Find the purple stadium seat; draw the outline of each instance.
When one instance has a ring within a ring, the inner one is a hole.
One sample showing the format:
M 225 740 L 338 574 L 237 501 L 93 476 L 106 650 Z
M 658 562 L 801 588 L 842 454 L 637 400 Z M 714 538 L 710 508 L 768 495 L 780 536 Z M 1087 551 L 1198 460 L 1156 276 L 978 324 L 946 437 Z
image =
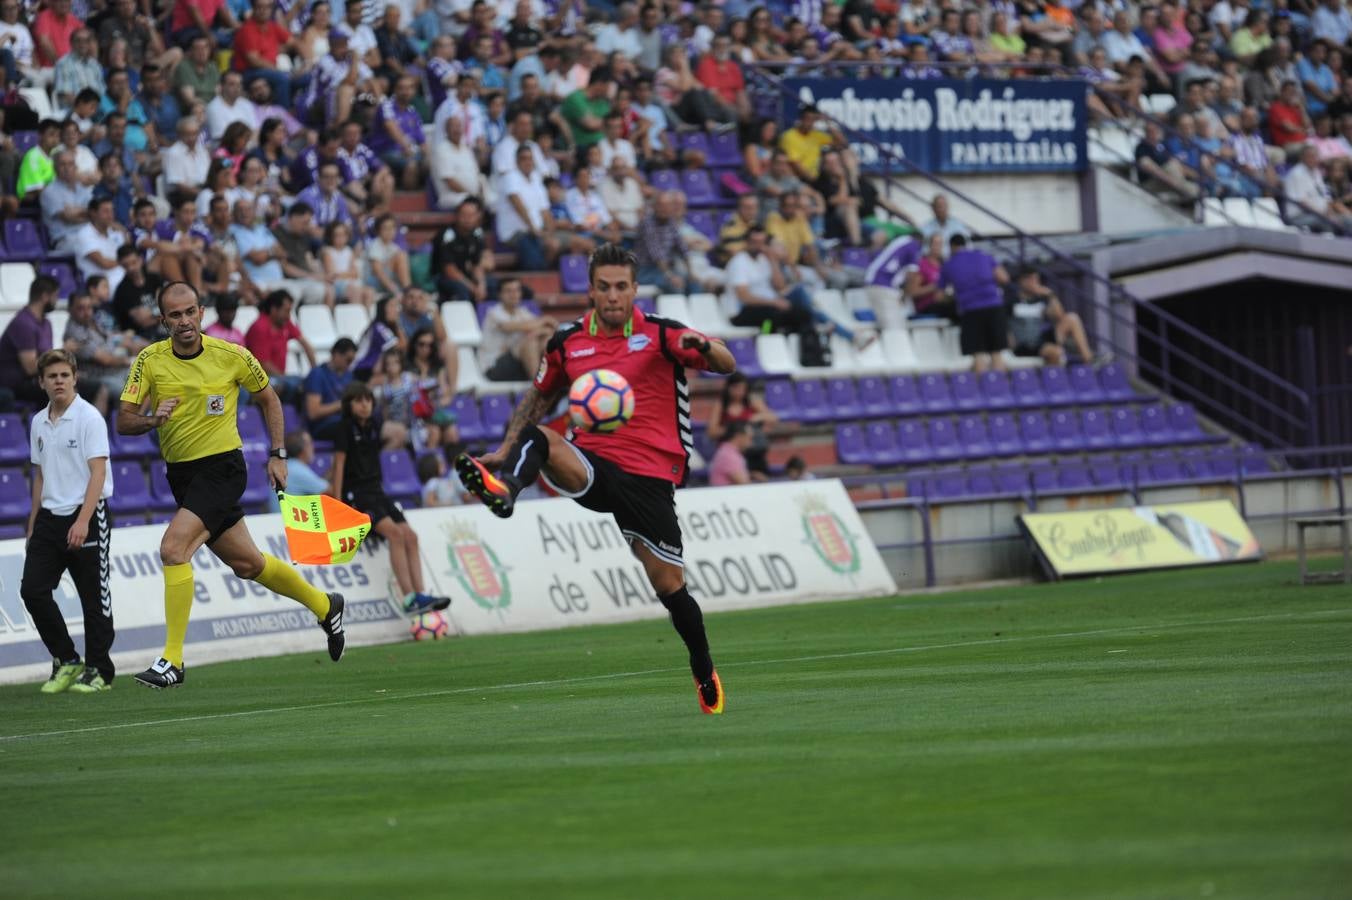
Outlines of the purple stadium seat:
M 827 381 L 826 386 L 828 402 L 832 419 L 853 418 L 862 415 L 862 409 L 854 380 L 847 378 L 835 378 Z
M 755 347 L 754 338 L 733 338 L 727 341 L 727 345 L 737 363 L 737 369 L 751 378 L 763 377 L 766 373 L 759 362 Z
M 0 469 L 0 521 L 26 521 L 31 509 L 31 493 L 30 484 L 21 468 Z
M 917 387 L 915 377 L 906 375 L 900 375 L 889 378 L 888 383 L 893 412 L 899 415 L 911 415 L 923 412 L 924 406 Z
M 1111 402 L 1126 402 L 1136 400 L 1140 396 L 1129 383 L 1124 369 L 1118 363 L 1108 363 L 1099 370 L 1099 381 L 1106 399 Z
M 1004 372 L 988 371 L 979 376 L 979 384 L 984 400 L 984 407 L 990 409 L 1010 409 L 1017 405 L 1009 381 L 1008 375 Z
M 479 406 L 469 394 L 457 394 L 453 399 L 451 405 L 451 411 L 455 413 L 459 432 L 462 440 L 469 442 L 476 442 L 490 438 L 482 422 Z
M 418 497 L 421 492 L 421 487 L 412 458 L 407 451 L 400 449 L 381 451 L 381 463 L 383 483 L 386 494 L 394 498 Z
M 1025 452 L 1032 454 L 1049 452 L 1054 446 L 1045 414 L 1041 412 L 1026 412 L 1019 415 L 1019 431 L 1022 438 Z
M 859 247 L 846 247 L 840 251 L 840 261 L 843 266 L 861 269 L 867 269 L 873 260 L 875 253 L 871 249 Z
M 965 458 L 972 459 L 988 457 L 994 454 L 994 448 L 985 422 L 978 414 L 959 417 L 957 424 L 958 439 Z
M 1139 485 L 1148 481 L 1148 474 L 1144 454 L 1139 452 L 1129 452 L 1118 455 L 1119 470 L 1125 486 Z
M 892 404 L 888 394 L 886 382 L 875 376 L 866 376 L 858 380 L 857 387 L 857 392 L 860 402 L 862 414 L 868 417 L 878 417 L 890 415 L 892 411 Z
M 1166 483 L 1183 481 L 1187 478 L 1182 466 L 1173 452 L 1169 451 L 1154 451 L 1149 455 L 1149 459 L 1143 479 L 1153 483 Z
M 1095 372 L 1091 366 L 1080 364 L 1069 366 L 1067 373 L 1068 380 L 1075 396 L 1075 401 L 1082 405 L 1098 404 L 1106 401 L 1106 396 L 1098 380 Z
M 918 376 L 918 388 L 925 412 L 940 413 L 952 411 L 955 407 L 955 401 L 947 379 L 943 374 L 935 373 L 931 373 Z
M 512 414 L 514 407 L 509 396 L 503 395 L 491 395 L 483 398 L 481 402 L 481 421 L 486 439 L 492 441 L 499 439 L 505 433 L 507 424 Z
M 120 461 L 114 460 L 111 465 L 111 476 L 113 480 L 113 493 L 108 502 L 110 510 L 116 515 L 137 514 L 143 516 L 151 501 L 146 479 L 138 461 Z
M 1083 410 L 1080 414 L 1080 422 L 1084 440 L 1084 446 L 1089 449 L 1106 449 L 1116 446 L 1116 441 L 1111 429 L 1109 417 L 1100 410 Z
M 1165 410 L 1158 403 L 1140 408 L 1139 415 L 1143 437 L 1147 445 L 1158 446 L 1171 443 L 1173 436 Z
M 930 462 L 933 458 L 933 454 L 928 442 L 926 431 L 918 420 L 908 419 L 898 423 L 896 432 L 900 458 L 898 461 L 910 464 L 922 464 Z
M 708 163 L 711 167 L 724 168 L 732 168 L 739 167 L 743 164 L 743 160 L 736 132 L 722 132 L 708 137 Z
M 4 241 L 7 258 L 11 260 L 40 260 L 46 255 L 46 250 L 36 221 L 22 218 L 11 218 L 4 221 Z
M 809 423 L 818 423 L 830 421 L 834 418 L 832 409 L 828 400 L 825 386 L 823 382 L 814 380 L 809 380 L 796 383 L 796 395 L 802 420 Z
M 1239 469 L 1239 461 L 1240 451 L 1234 446 L 1224 445 L 1218 447 L 1209 454 L 1207 460 L 1207 468 L 1212 476 L 1220 478 L 1233 478 L 1237 476 Z
M 1028 468 L 1033 487 L 1037 492 L 1054 491 L 1059 487 L 1058 478 L 1058 467 L 1046 464 L 1041 464 Z
M 837 456 L 840 461 L 848 465 L 854 465 L 867 464 L 871 462 L 871 457 L 865 444 L 864 433 L 860 426 L 851 424 L 837 426 L 835 435 Z
M 994 478 L 998 493 L 1008 495 L 1021 495 L 1026 493 L 1031 489 L 1027 470 L 1021 466 L 1005 466 L 997 468 L 994 472 Z
M 686 214 L 686 221 L 691 227 L 710 240 L 714 244 L 718 244 L 718 231 L 712 214 L 706 211 L 693 211 Z
M 987 423 L 994 455 L 1001 456 L 1009 456 L 1024 453 L 1024 444 L 1019 434 L 1014 416 L 1006 413 L 994 413 L 989 416 Z
M 331 453 L 325 452 L 324 453 L 316 452 L 312 466 L 312 470 L 322 478 L 328 479 L 332 464 L 333 458 Z
M 247 460 L 246 472 L 247 478 L 246 487 L 240 499 L 241 505 L 248 511 L 253 512 L 262 511 L 268 504 L 269 497 L 272 493 L 266 470 L 266 457 Z
M 26 531 L 26 522 L 14 522 L 7 524 L 0 524 L 0 540 L 15 539 L 24 538 Z
M 889 422 L 873 422 L 868 424 L 865 433 L 865 441 L 869 460 L 872 464 L 882 466 L 895 465 L 903 461 L 903 453 L 898 444 L 897 430 Z
M 29 459 L 30 453 L 29 441 L 22 416 L 16 413 L 0 414 L 0 465 L 24 465 Z
M 1204 448 L 1194 446 L 1183 449 L 1179 453 L 1179 461 L 1187 478 L 1198 480 L 1207 480 L 1213 477 L 1211 463 Z
M 650 173 L 649 180 L 651 186 L 658 191 L 681 190 L 680 178 L 675 170 L 667 169 L 659 169 Z
M 680 150 L 690 150 L 702 153 L 708 163 L 710 155 L 710 142 L 708 136 L 702 131 L 686 131 L 675 134 L 675 145 Z
M 1043 387 L 1048 403 L 1052 405 L 1068 405 L 1077 402 L 1074 392 L 1065 369 L 1057 366 L 1046 366 L 1041 369 Z
M 766 383 L 764 387 L 764 397 L 766 404 L 780 419 L 788 421 L 796 421 L 802 418 L 793 388 L 793 384 L 786 380 L 773 380 Z
M 967 495 L 966 484 L 967 480 L 961 470 L 955 469 L 946 469 L 929 474 L 923 480 L 923 488 L 925 497 L 930 500 L 941 500 L 958 498 Z
M 1222 441 L 1225 437 L 1218 435 L 1210 435 L 1203 430 L 1197 419 L 1195 410 L 1190 404 L 1176 403 L 1168 406 L 1166 410 L 1171 440 L 1180 443 L 1197 443 Z
M 162 460 L 155 460 L 151 462 L 149 478 L 150 486 L 150 510 L 167 510 L 176 508 L 177 504 L 167 479 L 167 463 Z
M 284 434 L 289 434 L 295 431 L 304 429 L 304 420 L 299 410 L 294 406 L 285 402 L 282 406 L 284 425 Z
M 33 130 L 15 131 L 11 136 L 14 148 L 20 159 L 30 149 L 38 143 L 38 132 Z
M 1092 483 L 1090 472 L 1088 466 L 1077 464 L 1059 465 L 1056 469 L 1057 487 L 1064 490 L 1082 490 L 1090 487 Z
M 1085 440 L 1081 431 L 1079 418 L 1073 411 L 1065 410 L 1057 410 L 1051 414 L 1051 426 L 1050 430 L 1053 448 L 1060 453 L 1067 453 L 1079 451 L 1085 447 Z
M 59 297 L 67 298 L 80 287 L 82 280 L 69 263 L 58 261 L 46 261 L 37 263 L 37 272 L 41 275 L 46 275 L 55 279 L 59 287 Z
M 951 420 L 944 418 L 933 418 L 928 421 L 926 430 L 931 448 L 933 459 L 941 461 L 949 461 L 962 458 L 964 454 L 963 449 L 958 440 L 958 434 Z
M 110 451 L 113 459 L 138 459 L 155 455 L 158 450 L 150 432 L 139 435 L 131 436 L 120 435 L 116 432 L 115 419 L 110 424 Z
M 721 198 L 708 170 L 691 170 L 680 173 L 680 189 L 686 194 L 688 205 L 692 208 L 704 208 L 725 205 Z
M 967 494 L 974 496 L 982 496 L 995 495 L 1000 492 L 996 482 L 994 469 L 978 469 L 969 471 L 968 475 Z
M 1252 443 L 1242 446 L 1240 454 L 1240 464 L 1245 475 L 1270 473 L 1272 468 L 1265 452 L 1261 446 Z
M 561 287 L 565 293 L 586 293 L 589 286 L 587 257 L 581 254 L 565 254 L 560 259 L 560 271 Z
M 968 372 L 961 372 L 951 375 L 949 381 L 955 408 L 964 411 L 982 409 L 987 405 L 981 394 L 977 377 Z
M 1098 487 L 1108 489 L 1120 489 L 1125 483 L 1119 465 L 1110 457 L 1099 457 L 1090 459 L 1089 472 L 1092 483 Z
M 1136 409 L 1129 407 L 1119 407 L 1112 411 L 1112 426 L 1117 446 L 1124 449 L 1142 446 L 1146 443 L 1146 437 L 1142 432 Z
M 258 406 L 248 405 L 241 405 L 238 410 L 238 429 L 246 452 L 252 449 L 260 449 L 265 452 L 269 449 L 270 441 L 261 411 Z
M 1033 408 L 1046 406 L 1048 402 L 1040 380 L 1036 371 L 1032 369 L 1020 369 L 1012 373 L 1010 378 L 1014 397 L 1017 406 L 1027 408 Z

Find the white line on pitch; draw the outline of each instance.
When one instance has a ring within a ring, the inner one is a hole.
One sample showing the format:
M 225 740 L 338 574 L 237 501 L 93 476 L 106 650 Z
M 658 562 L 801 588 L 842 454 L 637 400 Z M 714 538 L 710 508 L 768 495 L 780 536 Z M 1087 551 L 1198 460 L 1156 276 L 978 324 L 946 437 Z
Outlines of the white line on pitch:
M 687 671 L 683 666 L 653 669 L 430 691 L 408 694 L 354 698 L 327 702 L 135 722 L 117 723 L 73 729 L 0 736 L 0 742 L 118 730 L 320 709 L 371 703 L 410 700 L 534 687 L 550 687 Z M 1348 613 L 1346 608 L 1297 613 L 1284 613 L 1183 622 L 1146 624 L 1072 632 L 1015 636 L 936 644 L 757 660 L 736 661 L 723 664 L 724 668 L 776 665 L 876 656 L 880 656 L 1022 642 L 1098 636 L 1110 634 L 1287 619 L 1311 618 Z

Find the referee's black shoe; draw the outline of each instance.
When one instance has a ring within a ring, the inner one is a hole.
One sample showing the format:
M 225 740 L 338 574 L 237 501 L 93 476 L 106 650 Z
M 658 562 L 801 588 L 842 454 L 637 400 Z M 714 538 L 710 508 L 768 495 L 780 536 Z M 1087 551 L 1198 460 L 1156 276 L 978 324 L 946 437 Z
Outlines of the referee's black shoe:
M 516 493 L 506 481 L 497 477 L 475 458 L 463 452 L 454 459 L 454 466 L 459 477 L 466 490 L 477 496 L 492 513 L 501 518 L 509 518 L 512 514 Z
M 161 657 L 148 669 L 134 676 L 135 681 L 153 689 L 163 689 L 180 685 L 185 681 L 185 667 L 176 667 L 168 660 Z
M 328 637 L 328 651 L 331 658 L 335 662 L 341 659 L 345 648 L 345 637 L 343 625 L 343 616 L 345 608 L 345 602 L 343 596 L 337 593 L 331 593 L 327 595 L 330 601 L 330 609 L 328 615 L 318 623 Z

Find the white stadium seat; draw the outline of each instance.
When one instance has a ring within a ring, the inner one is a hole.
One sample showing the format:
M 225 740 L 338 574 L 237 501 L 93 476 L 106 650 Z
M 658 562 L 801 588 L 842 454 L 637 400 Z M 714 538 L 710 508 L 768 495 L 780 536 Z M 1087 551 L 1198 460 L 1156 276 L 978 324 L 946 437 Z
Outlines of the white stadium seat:
M 913 329 L 911 335 L 917 358 L 923 371 L 937 371 L 960 370 L 966 368 L 971 362 L 964 364 L 960 357 L 955 357 L 946 346 L 943 331 L 935 328 Z
M 1264 197 L 1251 200 L 1251 207 L 1254 218 L 1254 222 L 1257 227 L 1275 230 L 1291 230 L 1281 217 L 1278 201 L 1274 198 Z
M 689 325 L 694 320 L 685 294 L 662 294 L 656 297 L 656 315 L 667 318 Z
M 234 328 L 242 333 L 246 333 L 260 315 L 256 306 L 241 306 L 237 311 L 234 323 Z
M 54 118 L 55 111 L 49 95 L 46 89 L 41 87 L 21 87 L 19 91 L 20 96 L 25 100 L 29 107 L 39 120 Z
M 300 307 L 296 312 L 297 323 L 301 332 L 317 353 L 329 351 L 338 337 L 332 313 L 328 307 L 322 304 L 308 304 Z
M 0 264 L 0 300 L 6 308 L 17 309 L 26 305 L 28 301 L 28 291 L 36 277 L 33 266 L 26 262 Z
M 69 313 L 65 310 L 57 310 L 47 314 L 47 319 L 51 324 L 53 345 L 58 347 L 63 343 L 65 330 L 67 324 L 69 320 Z
M 921 367 L 915 351 L 910 331 L 905 328 L 889 328 L 883 331 L 882 340 L 882 349 L 890 371 L 897 373 L 908 373 L 918 371 Z
M 482 333 L 474 304 L 467 301 L 450 301 L 441 305 L 441 312 L 443 324 L 450 339 L 459 346 L 477 347 L 482 341 Z
M 1222 202 L 1219 198 L 1205 198 L 1202 203 L 1203 225 L 1209 227 L 1226 226 L 1232 224 L 1226 216 Z
M 687 302 L 690 312 L 690 326 L 711 335 L 724 338 L 753 336 L 759 333 L 759 329 L 753 327 L 732 325 L 717 296 L 710 293 L 697 293 L 687 296 Z
M 761 366 L 768 375 L 794 375 L 800 370 L 796 355 L 791 354 L 789 342 L 784 334 L 761 334 L 756 337 L 756 353 Z
M 370 319 L 370 315 L 367 309 L 359 304 L 337 304 L 334 309 L 335 329 L 338 337 L 346 337 L 354 341 L 358 341 L 368 326 Z
M 1223 208 L 1226 216 L 1232 220 L 1235 225 L 1252 227 L 1256 224 L 1252 207 L 1246 198 L 1226 198 L 1223 202 Z
M 478 364 L 477 353 L 473 348 L 461 346 L 458 350 L 458 371 L 456 391 L 461 393 L 478 391 L 486 382 L 482 375 Z

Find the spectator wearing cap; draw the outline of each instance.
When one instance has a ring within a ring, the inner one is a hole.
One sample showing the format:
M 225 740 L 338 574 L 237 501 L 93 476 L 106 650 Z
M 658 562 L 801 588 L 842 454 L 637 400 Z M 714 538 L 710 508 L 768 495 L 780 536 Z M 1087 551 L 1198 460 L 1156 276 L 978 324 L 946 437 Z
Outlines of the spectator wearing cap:
M 243 346 L 245 342 L 245 334 L 234 325 L 239 305 L 238 295 L 231 293 L 223 293 L 216 297 L 215 306 L 216 320 L 204 329 L 204 334 L 222 340 Z
M 426 140 L 422 127 L 420 115 L 412 103 L 417 87 L 416 81 L 411 75 L 399 76 L 393 95 L 380 102 L 372 127 L 370 147 L 393 170 L 406 190 L 416 189 L 425 182 L 427 172 L 425 144 Z

